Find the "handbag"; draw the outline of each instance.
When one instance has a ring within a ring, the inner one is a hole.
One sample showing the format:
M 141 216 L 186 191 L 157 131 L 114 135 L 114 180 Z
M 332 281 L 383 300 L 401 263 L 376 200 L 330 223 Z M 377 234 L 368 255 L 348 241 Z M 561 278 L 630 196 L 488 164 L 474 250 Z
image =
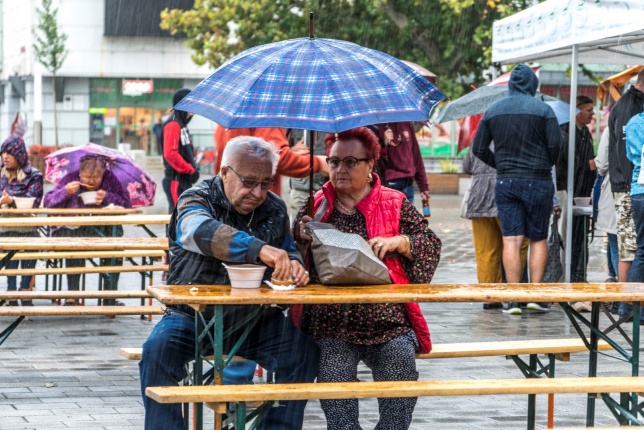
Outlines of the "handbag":
M 386 265 L 376 257 L 368 243 L 358 234 L 340 232 L 332 224 L 318 222 L 328 207 L 328 203 L 324 199 L 313 220 L 308 222 L 304 228 L 312 239 L 310 251 L 320 282 L 325 285 L 370 285 L 391 284 L 391 279 Z
M 563 266 L 561 260 L 561 251 L 563 248 L 561 237 L 558 231 L 557 218 L 553 215 L 549 236 L 547 241 L 548 251 L 548 256 L 544 273 L 543 282 L 546 283 L 553 283 L 560 282 L 563 272 Z
M 464 194 L 460 210 L 460 217 L 465 219 L 469 219 L 467 215 L 468 201 L 471 187 L 468 187 Z

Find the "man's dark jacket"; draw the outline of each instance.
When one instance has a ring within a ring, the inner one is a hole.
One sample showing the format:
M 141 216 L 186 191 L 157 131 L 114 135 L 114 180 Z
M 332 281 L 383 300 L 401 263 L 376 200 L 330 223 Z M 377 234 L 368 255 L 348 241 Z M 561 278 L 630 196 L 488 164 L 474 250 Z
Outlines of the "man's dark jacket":
M 478 128 L 472 147 L 474 154 L 484 162 L 497 170 L 497 178 L 550 179 L 552 166 L 557 162 L 562 146 L 562 137 L 555 114 L 550 106 L 534 98 L 539 81 L 531 68 L 524 64 L 520 64 L 512 72 L 508 87 L 508 95 L 494 103 L 487 109 Z M 494 140 L 495 152 L 489 149 Z
M 629 192 L 632 178 L 633 165 L 627 157 L 626 152 L 626 140 L 624 128 L 630 119 L 634 116 L 644 111 L 644 93 L 632 86 L 615 104 L 610 113 L 608 124 L 609 130 L 609 172 L 612 192 Z
M 248 217 L 237 213 L 232 207 L 225 195 L 220 175 L 201 182 L 182 194 L 178 204 L 171 218 L 168 230 L 168 236 L 170 247 L 170 264 L 167 285 L 187 285 L 194 284 L 227 285 L 231 283 L 223 263 L 228 263 L 215 257 L 186 250 L 177 243 L 178 225 L 178 215 L 181 210 L 192 210 L 196 205 L 203 206 L 214 219 L 237 230 L 243 231 L 255 237 L 246 254 L 248 260 L 243 263 L 256 264 L 263 264 L 257 257 L 263 243 L 287 251 L 291 260 L 302 261 L 300 254 L 296 250 L 290 233 L 288 213 L 284 201 L 269 191 L 266 200 L 255 210 L 250 226 L 247 226 Z M 217 232 L 202 231 L 198 235 L 200 239 L 199 246 L 204 249 L 204 254 L 210 254 L 212 239 L 217 240 Z M 270 280 L 273 268 L 267 267 L 263 280 Z M 191 316 L 195 313 L 184 307 L 176 306 Z M 226 308 L 237 308 L 237 306 L 226 306 Z
M 591 196 L 594 183 L 596 179 L 596 172 L 590 169 L 590 165 L 589 161 L 595 159 L 592 137 L 589 130 L 586 126 L 580 128 L 575 125 L 575 146 L 574 179 L 573 197 L 587 197 Z M 567 191 L 567 174 L 569 166 L 568 159 L 568 151 L 569 131 L 570 123 L 566 123 L 561 126 L 563 137 L 563 148 L 556 166 L 556 175 L 557 191 Z

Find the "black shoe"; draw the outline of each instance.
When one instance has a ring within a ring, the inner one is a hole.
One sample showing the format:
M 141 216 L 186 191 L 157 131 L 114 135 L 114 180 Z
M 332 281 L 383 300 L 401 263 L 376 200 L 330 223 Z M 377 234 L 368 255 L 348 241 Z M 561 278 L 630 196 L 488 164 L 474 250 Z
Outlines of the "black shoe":
M 497 309 L 503 308 L 503 304 L 499 302 L 492 302 L 490 303 L 485 303 L 483 304 L 483 308 L 484 310 Z
M 21 300 L 21 305 L 24 306 L 34 306 L 32 300 Z
M 8 306 L 18 306 L 18 301 L 16 300 L 11 300 L 8 302 Z
M 620 302 L 612 302 L 612 304 L 609 311 L 610 311 L 611 314 L 617 315 L 619 312 L 619 308 Z

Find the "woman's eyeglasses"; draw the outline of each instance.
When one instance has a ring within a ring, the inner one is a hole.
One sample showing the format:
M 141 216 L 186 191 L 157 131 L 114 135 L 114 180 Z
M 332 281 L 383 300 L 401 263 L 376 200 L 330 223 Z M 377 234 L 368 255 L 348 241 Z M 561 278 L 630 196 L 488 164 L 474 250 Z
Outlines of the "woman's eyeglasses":
M 263 191 L 269 190 L 276 182 L 272 179 L 260 181 L 243 177 L 239 174 L 230 166 L 225 166 L 230 170 L 236 175 L 242 184 L 243 187 L 249 189 L 255 189 L 259 185 Z
M 344 164 L 346 168 L 351 169 L 357 166 L 357 164 L 361 162 L 370 160 L 370 158 L 358 158 L 350 156 L 342 159 L 335 157 L 330 157 L 326 158 L 327 164 L 328 162 L 329 167 L 335 169 L 339 167 L 340 163 Z

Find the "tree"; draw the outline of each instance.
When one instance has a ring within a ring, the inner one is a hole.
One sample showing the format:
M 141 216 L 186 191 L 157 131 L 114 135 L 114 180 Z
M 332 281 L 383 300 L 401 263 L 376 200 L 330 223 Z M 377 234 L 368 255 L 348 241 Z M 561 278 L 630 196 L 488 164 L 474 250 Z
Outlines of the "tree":
M 534 0 L 305 0 L 286 2 L 271 0 L 196 0 L 193 9 L 185 11 L 165 9 L 161 14 L 161 27 L 174 34 L 183 33 L 188 37 L 187 46 L 193 50 L 192 60 L 199 65 L 207 64 L 215 68 L 237 53 L 257 45 L 308 35 L 308 11 L 315 12 L 315 33 L 317 37 L 343 39 L 388 53 L 398 58 L 415 62 L 431 70 L 439 76 L 439 87 L 452 98 L 459 96 L 471 84 L 479 85 L 485 81 L 484 73 L 491 65 L 492 22 L 533 4 Z
M 57 117 L 56 94 L 56 76 L 57 72 L 62 66 L 67 55 L 65 44 L 68 36 L 59 31 L 57 19 L 58 8 L 52 8 L 52 0 L 42 0 L 42 8 L 36 8 L 37 22 L 37 26 L 34 30 L 34 35 L 36 42 L 33 46 L 37 60 L 52 74 L 53 104 L 54 112 L 55 144 L 57 149 L 59 147 L 58 136 Z

